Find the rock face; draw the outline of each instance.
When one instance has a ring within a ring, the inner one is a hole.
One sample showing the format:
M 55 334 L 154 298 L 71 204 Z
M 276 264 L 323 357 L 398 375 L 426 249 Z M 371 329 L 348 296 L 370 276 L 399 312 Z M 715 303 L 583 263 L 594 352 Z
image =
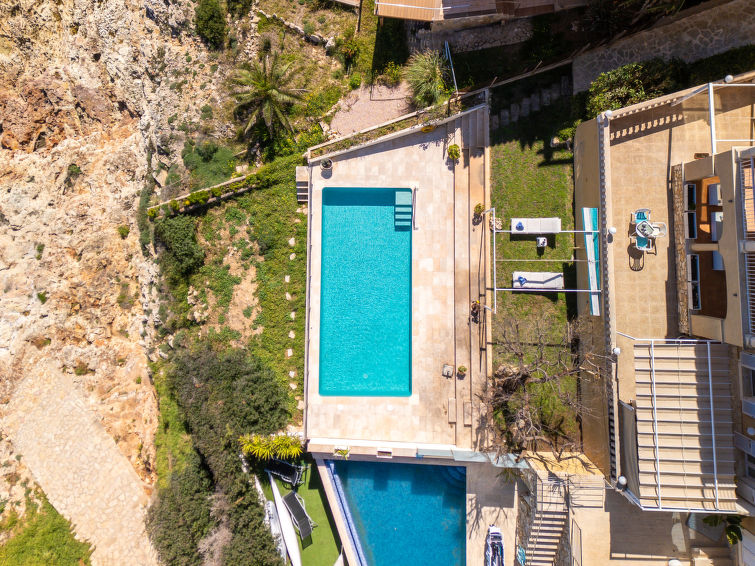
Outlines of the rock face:
M 13 443 L 19 451 L 35 455 L 27 467 L 54 504 L 76 495 L 64 491 L 39 467 L 68 469 L 80 485 L 92 485 L 103 476 L 79 477 L 90 469 L 94 475 L 130 463 L 133 470 L 117 474 L 148 498 L 155 479 L 154 438 L 158 415 L 156 398 L 147 367 L 157 318 L 157 267 L 141 251 L 135 212 L 148 175 L 148 148 L 160 146 L 169 155 L 183 140 L 169 135 L 168 118 L 180 108 L 190 119 L 217 92 L 212 85 L 199 97 L 199 85 L 209 77 L 210 65 L 184 90 L 172 87 L 166 76 L 191 59 L 208 57 L 200 45 L 178 37 L 190 23 L 193 10 L 190 0 L 176 2 L 120 0 L 7 0 L 0 3 L 0 298 L 0 441 Z M 32 393 L 41 381 L 75 393 L 78 405 L 88 413 L 80 418 L 108 434 L 122 458 L 75 465 L 64 449 L 45 453 L 52 445 L 42 429 L 19 440 L 13 431 L 30 430 L 23 411 L 45 416 L 45 397 Z M 142 530 L 130 543 L 115 547 L 111 532 L 100 536 L 96 530 L 85 534 L 97 548 L 92 564 L 126 564 L 130 557 L 118 556 L 119 548 L 150 546 Z M 132 519 L 143 524 L 144 505 L 123 507 L 123 513 L 137 513 Z M 62 504 L 62 512 L 77 525 L 76 505 Z M 15 458 L 0 474 L 14 475 Z M 12 498 L 18 490 L 7 489 L 0 499 Z M 118 231 L 119 225 L 131 228 L 125 239 Z M 144 555 L 154 557 L 150 547 Z

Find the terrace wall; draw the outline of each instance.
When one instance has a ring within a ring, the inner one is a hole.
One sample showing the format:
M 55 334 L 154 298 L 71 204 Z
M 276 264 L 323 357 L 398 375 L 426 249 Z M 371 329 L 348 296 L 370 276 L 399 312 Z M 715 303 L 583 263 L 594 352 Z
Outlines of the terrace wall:
M 750 0 L 733 0 L 727 1 L 709 2 L 701 6 L 680 12 L 676 17 L 662 20 L 651 28 L 616 40 L 606 45 L 577 56 L 572 63 L 574 93 L 587 90 L 592 82 L 598 75 L 629 63 L 647 60 L 656 57 L 665 59 L 678 58 L 690 62 L 718 54 L 733 48 L 751 44 L 755 33 L 755 11 Z M 722 79 L 727 73 L 726 69 L 721 69 Z

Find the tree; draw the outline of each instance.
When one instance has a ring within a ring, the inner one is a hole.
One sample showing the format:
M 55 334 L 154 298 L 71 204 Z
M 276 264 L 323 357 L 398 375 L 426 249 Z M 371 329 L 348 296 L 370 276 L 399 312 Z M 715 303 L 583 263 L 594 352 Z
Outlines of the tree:
M 248 69 L 238 68 L 231 79 L 232 95 L 237 104 L 234 109 L 234 115 L 245 122 L 244 134 L 248 134 L 255 125 L 263 123 L 272 138 L 281 130 L 294 131 L 286 114 L 290 106 L 301 99 L 302 90 L 289 87 L 295 71 L 293 62 L 281 63 L 277 54 L 271 57 L 267 56 L 260 62 L 256 62 Z
M 503 321 L 503 329 L 498 344 L 504 361 L 489 380 L 483 399 L 489 410 L 487 422 L 495 449 L 500 453 L 520 454 L 525 450 L 535 451 L 544 448 L 550 449 L 559 461 L 568 452 L 579 450 L 579 436 L 578 417 L 590 411 L 582 402 L 577 382 L 602 374 L 607 358 L 595 353 L 598 349 L 592 347 L 592 334 L 585 321 L 579 320 L 568 325 L 565 333 L 540 320 L 529 322 L 512 317 Z
M 446 81 L 449 73 L 447 60 L 435 51 L 416 52 L 408 61 L 405 76 L 412 90 L 414 103 L 421 107 L 431 106 L 439 101 L 446 91 Z
M 204 39 L 210 47 L 217 49 L 222 48 L 225 42 L 226 32 L 225 14 L 223 13 L 218 0 L 199 0 L 195 10 L 195 25 L 198 35 Z
M 164 266 L 169 277 L 174 274 L 178 276 L 189 274 L 204 264 L 204 251 L 197 241 L 195 219 L 189 216 L 178 216 L 161 218 L 155 224 L 155 236 L 166 248 L 167 253 L 163 255 Z

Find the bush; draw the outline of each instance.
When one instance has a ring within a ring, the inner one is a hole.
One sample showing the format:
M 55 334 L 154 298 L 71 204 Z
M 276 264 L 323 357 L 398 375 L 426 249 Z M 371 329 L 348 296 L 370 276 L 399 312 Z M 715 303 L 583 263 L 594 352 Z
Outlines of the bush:
M 163 217 L 155 222 L 155 236 L 167 249 L 163 255 L 164 267 L 167 267 L 169 272 L 174 272 L 178 275 L 187 275 L 201 267 L 204 261 L 204 251 L 197 242 L 195 230 L 195 219 L 189 216 Z
M 213 117 L 213 111 L 212 106 L 208 105 L 210 104 L 205 104 L 205 105 L 201 107 L 201 119 L 204 120 L 212 119 Z
M 241 435 L 239 439 L 243 453 L 250 455 L 259 460 L 267 460 L 271 458 L 290 459 L 299 457 L 302 453 L 302 443 L 298 436 L 287 434 L 262 435 L 254 434 Z
M 362 75 L 359 73 L 353 73 L 349 78 L 349 86 L 352 90 L 356 89 L 360 87 L 362 83 Z
M 687 66 L 683 61 L 676 59 L 666 62 L 659 58 L 639 63 L 632 63 L 599 75 L 591 85 L 588 92 L 587 111 L 588 117 L 592 118 L 609 109 L 613 110 L 655 98 L 680 89 L 687 85 L 689 80 L 689 71 Z
M 448 158 L 452 160 L 453 161 L 457 161 L 460 157 L 461 154 L 459 146 L 456 144 L 452 144 L 452 145 L 448 147 Z
M 209 531 L 213 523 L 210 514 L 210 497 L 212 493 L 212 484 L 209 476 L 202 466 L 198 455 L 193 452 L 188 456 L 184 469 L 172 476 L 168 488 L 159 489 L 156 500 L 149 510 L 147 520 L 147 528 L 152 541 L 163 563 L 171 565 L 192 566 L 200 566 L 203 562 L 202 556 L 198 550 L 198 543 Z
M 448 73 L 448 62 L 435 51 L 426 51 L 420 53 L 416 53 L 409 59 L 405 75 L 413 93 L 413 101 L 417 106 L 424 107 L 436 104 L 446 92 L 446 80 Z
M 119 234 L 122 239 L 126 239 L 128 236 L 130 232 L 130 227 L 127 225 L 119 225 L 117 229 Z
M 690 64 L 690 86 L 696 85 L 722 79 L 725 75 L 730 74 L 734 75 L 742 73 L 755 69 L 755 45 L 749 45 L 732 49 L 723 53 L 700 60 Z
M 401 80 L 403 71 L 402 67 L 391 61 L 386 66 L 383 71 L 383 76 L 386 84 L 391 86 L 395 86 L 399 84 Z
M 195 10 L 195 24 L 196 30 L 199 36 L 206 41 L 209 46 L 216 49 L 222 48 L 225 42 L 226 32 L 225 16 L 220 7 L 218 0 L 199 0 Z
M 225 565 L 248 564 L 263 566 L 281 564 L 272 538 L 263 521 L 264 513 L 247 475 L 243 473 L 238 455 L 239 450 L 238 439 L 242 433 L 269 434 L 282 428 L 288 419 L 286 390 L 269 368 L 243 350 L 215 351 L 217 345 L 208 340 L 176 355 L 173 367 L 168 373 L 168 381 L 184 414 L 195 446 L 208 466 L 218 487 L 231 504 L 227 512 L 228 523 L 233 536 L 223 551 L 223 561 Z

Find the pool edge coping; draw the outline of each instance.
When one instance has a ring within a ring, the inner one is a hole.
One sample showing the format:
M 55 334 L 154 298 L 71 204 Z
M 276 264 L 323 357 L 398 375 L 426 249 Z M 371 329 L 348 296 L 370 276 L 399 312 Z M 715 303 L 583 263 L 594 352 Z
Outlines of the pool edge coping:
M 350 566 L 367 566 L 356 532 L 348 514 L 348 507 L 344 508 L 346 504 L 333 476 L 331 465 L 323 458 L 315 457 L 316 462 L 325 493 L 331 508 L 343 551 Z M 355 542 L 354 537 L 357 537 Z

